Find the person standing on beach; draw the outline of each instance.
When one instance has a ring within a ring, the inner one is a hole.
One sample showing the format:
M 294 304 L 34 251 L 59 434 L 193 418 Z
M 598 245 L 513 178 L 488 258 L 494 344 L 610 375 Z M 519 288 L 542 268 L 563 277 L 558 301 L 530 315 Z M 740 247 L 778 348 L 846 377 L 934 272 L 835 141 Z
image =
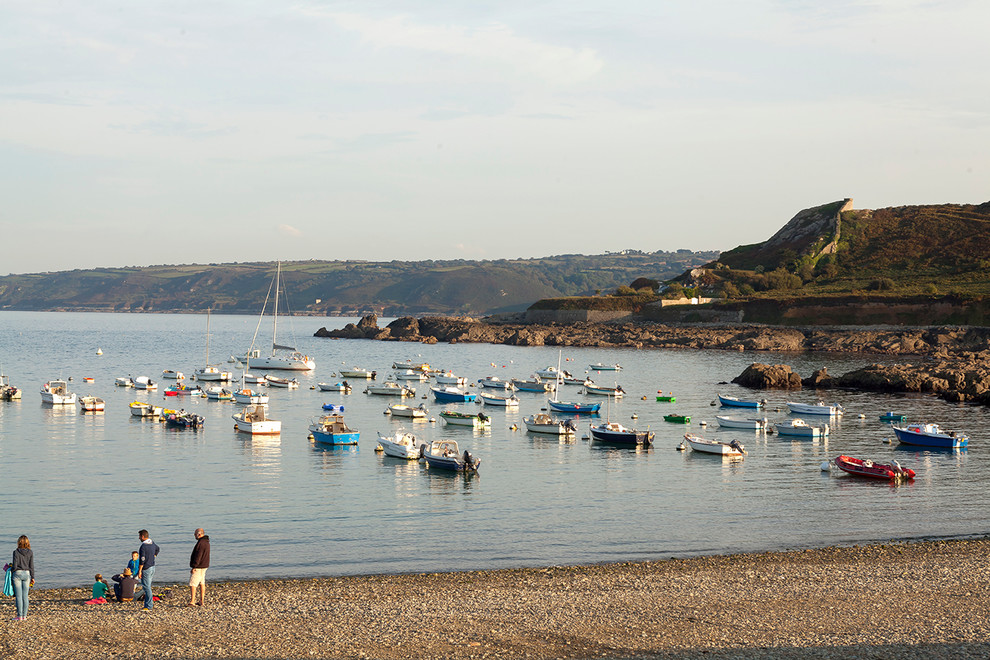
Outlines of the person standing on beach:
M 13 551 L 13 555 L 11 568 L 16 608 L 16 614 L 15 621 L 26 621 L 29 601 L 29 590 L 34 584 L 34 571 L 33 552 L 30 547 L 30 543 L 27 535 L 21 535 L 18 539 L 17 548 Z
M 141 541 L 141 545 L 139 549 L 139 569 L 137 578 L 140 580 L 143 590 L 144 604 L 142 611 L 149 611 L 153 609 L 153 597 L 151 588 L 155 569 L 155 561 L 160 549 L 150 538 L 147 530 L 139 530 L 139 538 Z
M 200 586 L 200 606 L 204 606 L 206 589 L 205 580 L 206 571 L 210 564 L 210 539 L 202 528 L 197 528 L 194 533 L 197 542 L 193 549 L 190 560 L 191 571 L 189 584 L 191 592 L 191 600 L 188 606 L 196 606 L 196 587 Z

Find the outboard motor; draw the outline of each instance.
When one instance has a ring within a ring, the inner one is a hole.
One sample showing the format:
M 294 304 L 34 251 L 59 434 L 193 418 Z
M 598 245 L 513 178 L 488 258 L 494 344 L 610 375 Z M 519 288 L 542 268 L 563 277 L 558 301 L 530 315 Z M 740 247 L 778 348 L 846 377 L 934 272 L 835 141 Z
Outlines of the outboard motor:
M 467 449 L 463 454 L 463 458 L 465 465 L 469 468 L 473 468 L 474 464 L 473 458 Z

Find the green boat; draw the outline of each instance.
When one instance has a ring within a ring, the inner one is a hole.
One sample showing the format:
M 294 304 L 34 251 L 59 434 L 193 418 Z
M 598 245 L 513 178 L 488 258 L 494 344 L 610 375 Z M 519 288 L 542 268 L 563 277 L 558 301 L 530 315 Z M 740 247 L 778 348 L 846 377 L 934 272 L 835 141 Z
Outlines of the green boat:
M 673 414 L 669 415 L 666 415 L 663 417 L 664 421 L 672 423 L 687 424 L 691 422 L 690 416 L 686 415 L 680 415 Z
M 659 395 L 655 398 L 657 402 L 676 402 L 676 397 L 672 395 Z

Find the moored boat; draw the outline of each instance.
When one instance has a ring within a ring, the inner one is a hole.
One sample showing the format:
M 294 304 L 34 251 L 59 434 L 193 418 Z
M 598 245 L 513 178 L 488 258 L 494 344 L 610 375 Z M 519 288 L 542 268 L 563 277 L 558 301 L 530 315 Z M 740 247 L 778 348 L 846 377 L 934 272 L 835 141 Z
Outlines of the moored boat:
M 767 418 L 748 418 L 733 416 L 715 416 L 720 427 L 727 428 L 753 430 L 765 430 L 769 424 Z
M 323 444 L 334 445 L 357 445 L 360 433 L 347 426 L 340 414 L 326 414 L 313 421 L 309 428 L 314 440 Z
M 617 422 L 605 422 L 598 425 L 592 425 L 590 428 L 592 439 L 603 443 L 627 445 L 651 445 L 655 433 L 647 431 L 639 431 L 635 429 L 630 429 Z
M 269 400 L 269 395 L 263 393 L 249 388 L 242 388 L 232 393 L 233 400 L 237 403 L 242 404 L 266 404 Z
M 596 363 L 588 366 L 590 369 L 596 371 L 617 371 L 623 368 L 618 364 L 610 364 Z
M 222 370 L 215 366 L 208 365 L 194 370 L 194 377 L 196 381 L 215 382 L 228 382 L 232 380 L 232 373 Z
M 369 370 L 358 367 L 353 367 L 350 369 L 341 369 L 338 373 L 343 378 L 357 378 L 374 380 L 377 375 L 376 371 Z
M 22 398 L 22 393 L 20 389 L 9 384 L 8 376 L 0 373 L 0 400 L 10 401 L 14 400 L 18 400 Z
M 266 404 L 256 404 L 244 408 L 232 415 L 236 430 L 254 435 L 270 435 L 279 434 L 281 430 L 281 421 L 269 418 Z
M 146 402 L 135 401 L 129 404 L 129 409 L 132 416 L 141 417 L 160 417 L 163 413 L 163 408 L 151 404 Z
M 79 398 L 79 403 L 83 412 L 101 412 L 105 411 L 105 402 L 103 398 L 92 396 L 84 396 Z
M 436 401 L 445 403 L 472 402 L 476 400 L 477 395 L 465 392 L 457 387 L 451 386 L 446 387 L 432 387 L 430 388 Z
M 269 386 L 286 389 L 299 389 L 299 383 L 297 379 L 293 378 L 287 378 L 269 375 L 265 377 Z
M 120 387 L 134 387 L 134 382 L 132 378 L 128 376 L 129 377 L 117 377 L 115 380 L 115 386 Z
M 880 421 L 885 422 L 904 422 L 907 420 L 907 416 L 902 414 L 891 412 L 887 412 L 879 416 Z
M 608 387 L 591 384 L 585 384 L 585 393 L 589 395 L 593 395 L 608 396 L 616 398 L 622 398 L 624 394 L 624 391 L 621 386 Z
M 456 411 L 444 410 L 439 415 L 445 424 L 464 426 L 469 426 L 475 428 L 483 428 L 491 425 L 491 419 L 483 413 L 472 414 Z
M 164 419 L 167 426 L 184 429 L 187 428 L 197 429 L 203 427 L 204 417 L 193 413 L 188 413 L 183 410 L 173 411 L 164 414 Z
M 449 372 L 438 374 L 433 378 L 438 385 L 446 385 L 461 386 L 467 384 L 467 379 L 464 377 L 458 376 L 449 371 Z
M 207 399 L 211 400 L 226 401 L 232 400 L 232 393 L 228 390 L 220 386 L 213 386 L 206 388 L 205 392 Z
M 164 379 L 179 380 L 186 378 L 183 373 L 175 370 L 165 369 L 167 370 L 163 370 L 161 377 Z
M 695 451 L 703 453 L 734 457 L 743 457 L 746 453 L 744 446 L 734 439 L 728 443 L 718 441 L 704 438 L 695 434 L 687 433 L 684 437 L 690 447 Z
M 726 407 L 759 408 L 766 405 L 766 400 L 749 400 L 741 399 L 736 397 L 717 394 L 717 398 L 721 406 Z
M 890 481 L 913 480 L 917 474 L 911 469 L 902 468 L 896 460 L 889 463 L 881 463 L 866 459 L 861 459 L 844 455 L 839 455 L 831 463 L 843 471 L 855 476 Z
M 892 426 L 899 443 L 911 445 L 945 448 L 962 448 L 968 446 L 968 438 L 966 434 L 955 431 L 946 431 L 941 429 L 938 424 L 932 423 L 924 424 L 910 424 L 904 427 Z
M 484 378 L 479 379 L 478 383 L 482 388 L 503 390 L 507 390 L 511 391 L 513 389 L 511 383 L 503 380 L 496 376 L 489 376 Z
M 672 394 L 667 395 L 663 395 L 662 392 L 658 392 L 656 399 L 657 402 L 666 402 L 671 403 L 676 402 L 676 397 Z
M 663 415 L 663 420 L 669 423 L 688 424 L 691 422 L 691 417 L 687 415 L 676 414 Z
M 313 371 L 316 367 L 315 360 L 292 347 L 279 344 L 277 338 L 278 304 L 279 296 L 283 294 L 280 277 L 281 269 L 280 261 L 276 262 L 276 267 L 271 290 L 274 298 L 272 346 L 270 355 L 262 356 L 259 349 L 250 348 L 245 361 L 245 368 L 251 368 L 302 371 Z M 261 311 L 261 318 L 263 318 L 268 301 L 267 297 Z
M 134 389 L 152 391 L 157 390 L 158 385 L 147 376 L 140 376 L 133 379 Z
M 176 396 L 193 395 L 198 396 L 203 394 L 202 388 L 200 386 L 196 385 L 191 386 L 180 383 L 176 383 L 168 388 L 164 391 L 164 396 Z
M 389 404 L 385 412 L 395 417 L 400 417 L 412 419 L 426 419 L 429 411 L 426 409 L 425 404 L 415 407 L 403 404 Z
M 810 425 L 802 419 L 793 419 L 782 422 L 773 423 L 773 430 L 778 435 L 815 438 L 828 436 L 830 431 L 829 425 L 825 424 L 818 426 Z
M 421 382 L 429 380 L 428 374 L 423 372 L 410 369 L 396 371 L 394 375 L 394 379 L 400 381 L 417 381 Z
M 479 392 L 476 397 L 485 405 L 510 408 L 519 407 L 520 400 L 515 395 L 505 396 L 501 396 L 483 392 Z
M 387 436 L 378 433 L 379 443 L 386 456 L 409 460 L 418 460 L 425 446 L 412 434 L 402 430 L 398 430 L 392 434 Z
M 542 381 L 538 376 L 534 378 L 526 379 L 511 379 L 510 382 L 513 388 L 519 391 L 530 392 L 547 392 L 553 389 L 550 383 Z
M 41 391 L 42 402 L 54 405 L 74 405 L 77 400 L 77 395 L 69 390 L 66 380 L 52 380 L 43 384 Z
M 331 384 L 321 382 L 317 384 L 318 388 L 322 391 L 339 392 L 347 394 L 351 393 L 352 389 L 350 385 L 345 381 Z
M 548 406 L 552 411 L 565 413 L 578 414 L 599 414 L 601 403 L 566 402 L 562 401 L 548 400 Z
M 467 449 L 461 455 L 456 440 L 434 440 L 423 451 L 423 457 L 430 468 L 456 471 L 475 472 L 480 465 L 481 461 L 472 456 Z
M 577 427 L 573 419 L 557 419 L 545 413 L 539 413 L 524 418 L 523 421 L 529 432 L 558 435 L 574 435 L 577 431 Z
M 787 406 L 792 414 L 812 415 L 833 416 L 841 416 L 845 410 L 838 404 L 828 404 L 822 401 L 815 404 L 807 404 L 795 402 L 787 402 Z
M 386 381 L 378 385 L 368 385 L 364 393 L 371 394 L 389 396 L 399 396 L 406 397 L 415 395 L 415 389 L 405 387 L 394 381 Z

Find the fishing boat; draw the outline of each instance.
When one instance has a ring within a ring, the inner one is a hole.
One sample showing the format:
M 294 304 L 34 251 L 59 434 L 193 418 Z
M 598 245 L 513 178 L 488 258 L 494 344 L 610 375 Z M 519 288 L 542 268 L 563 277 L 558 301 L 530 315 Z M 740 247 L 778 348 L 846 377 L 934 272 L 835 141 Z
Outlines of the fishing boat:
M 279 434 L 281 430 L 281 421 L 273 419 L 268 416 L 267 404 L 256 404 L 244 408 L 232 415 L 237 431 L 257 435 L 270 435 Z
M 386 381 L 378 385 L 370 385 L 366 388 L 365 393 L 370 394 L 389 396 L 400 396 L 404 397 L 411 396 L 415 396 L 415 390 L 401 385 L 394 381 Z
M 702 453 L 713 454 L 732 457 L 741 457 L 747 454 L 743 445 L 734 439 L 728 443 L 708 439 L 687 432 L 684 437 L 690 447 L 695 451 Z
M 927 423 L 925 424 L 911 424 L 904 427 L 892 426 L 896 436 L 900 443 L 910 445 L 946 448 L 962 448 L 968 446 L 968 435 L 954 431 L 944 431 L 936 423 Z
M 548 400 L 548 406 L 552 411 L 557 412 L 577 414 L 598 414 L 602 403 L 563 402 L 565 401 Z
M 539 378 L 547 380 L 558 380 L 573 379 L 574 377 L 567 370 L 561 370 L 555 366 L 548 366 L 536 371 L 535 373 Z
M 197 385 L 188 385 L 180 383 L 176 383 L 163 391 L 165 396 L 179 396 L 192 395 L 199 396 L 203 394 L 202 388 Z
M 271 355 L 265 357 L 261 356 L 260 349 L 249 348 L 246 363 L 247 368 L 310 371 L 316 368 L 315 360 L 292 347 L 278 344 L 277 337 L 278 303 L 280 294 L 283 295 L 280 276 L 281 268 L 280 261 L 278 261 L 273 279 L 273 287 L 269 292 L 274 291 L 273 329 Z M 261 318 L 263 318 L 268 302 L 267 296 L 261 312 Z
M 433 378 L 438 385 L 445 385 L 462 386 L 467 384 L 467 379 L 464 377 L 458 376 L 449 371 L 447 372 L 438 374 Z
M 520 400 L 515 395 L 505 396 L 501 396 L 483 392 L 479 392 L 477 395 L 477 399 L 481 401 L 484 405 L 495 406 L 509 408 L 514 408 L 519 406 Z
M 167 369 L 163 370 L 161 378 L 165 379 L 176 380 L 180 380 L 186 378 L 182 372 Z
M 115 380 L 115 386 L 120 387 L 134 387 L 134 382 L 132 378 L 128 376 L 129 377 L 117 377 Z
M 828 436 L 830 429 L 828 424 L 817 426 L 810 425 L 801 419 L 792 419 L 786 421 L 773 424 L 773 429 L 776 435 L 815 438 Z
M 593 381 L 585 376 L 579 377 L 562 377 L 559 382 L 565 385 L 574 385 L 583 386 L 594 385 Z
M 913 470 L 901 467 L 899 463 L 893 460 L 889 463 L 881 463 L 866 459 L 861 459 L 841 454 L 830 462 L 843 471 L 852 475 L 860 477 L 890 481 L 910 480 L 915 478 L 916 474 Z
M 163 407 L 158 407 L 146 402 L 135 401 L 128 405 L 132 416 L 141 417 L 160 417 L 163 413 Z
M 687 415 L 675 414 L 663 415 L 664 421 L 671 423 L 685 424 L 689 424 L 691 421 L 691 417 Z
M 624 391 L 621 386 L 608 387 L 591 384 L 592 385 L 585 385 L 585 394 L 594 395 L 607 396 L 617 398 L 622 398 L 624 394 Z
M 92 396 L 84 396 L 79 398 L 79 403 L 83 412 L 105 412 L 105 402 L 103 398 Z
M 232 392 L 220 386 L 213 386 L 206 388 L 205 393 L 207 400 L 227 401 L 232 400 Z
M 618 364 L 609 364 L 597 363 L 595 364 L 589 365 L 589 369 L 596 371 L 617 371 L 623 368 Z
M 444 403 L 473 402 L 477 399 L 477 395 L 465 392 L 457 387 L 451 386 L 446 387 L 431 387 L 430 389 L 436 401 Z
M 350 385 L 345 381 L 331 384 L 323 383 L 322 382 L 317 384 L 318 388 L 322 391 L 335 392 L 339 392 L 347 394 L 351 393 L 352 389 Z
M 444 410 L 439 415 L 445 424 L 464 426 L 469 426 L 475 428 L 483 428 L 491 425 L 491 418 L 482 413 L 472 414 L 456 411 Z
M 671 403 L 676 402 L 676 396 L 672 395 L 673 394 L 667 395 L 663 395 L 662 392 L 658 392 L 656 399 L 657 402 L 666 402 Z
M 254 384 L 263 386 L 268 384 L 268 377 L 263 374 L 258 375 L 247 372 L 242 372 L 242 383 L 249 384 Z
M 54 405 L 75 405 L 77 400 L 77 395 L 69 390 L 66 381 L 62 380 L 52 380 L 42 384 L 41 393 L 42 402 Z
M 643 445 L 647 446 L 652 443 L 654 436 L 653 432 L 630 429 L 617 422 L 605 422 L 598 425 L 594 425 L 590 426 L 591 435 L 593 440 L 603 443 L 625 445 Z
M 22 399 L 22 393 L 20 389 L 10 385 L 8 377 L 0 372 L 0 400 L 9 401 Z
M 473 472 L 477 470 L 481 463 L 480 459 L 474 458 L 467 449 L 461 455 L 456 440 L 434 440 L 423 451 L 423 457 L 430 468 L 457 471 Z
M 196 429 L 203 427 L 204 419 L 202 416 L 192 413 L 188 413 L 183 410 L 173 411 L 164 414 L 164 419 L 167 426 L 176 428 L 185 429 L 189 428 Z
M 134 389 L 152 391 L 157 390 L 158 385 L 147 376 L 139 376 L 133 380 Z
M 369 379 L 374 380 L 378 372 L 357 367 L 353 367 L 350 369 L 345 369 L 339 370 L 339 375 L 344 378 L 354 378 Z
M 360 433 L 347 426 L 340 414 L 326 414 L 314 420 L 308 428 L 316 442 L 329 445 L 357 445 Z
M 242 388 L 233 392 L 232 397 L 234 401 L 239 404 L 267 404 L 269 400 L 269 395 L 249 388 L 243 387 Z
M 279 388 L 288 389 L 299 389 L 299 383 L 297 379 L 293 378 L 287 378 L 269 375 L 266 378 L 268 385 Z
M 386 436 L 379 433 L 379 444 L 386 455 L 391 457 L 409 460 L 418 460 L 421 456 L 425 445 L 421 444 L 417 438 L 412 434 L 401 430 L 397 430 L 393 434 Z
M 887 412 L 879 416 L 880 421 L 885 422 L 904 422 L 907 420 L 907 416 L 905 415 L 892 412 Z
M 406 362 L 393 362 L 391 367 L 395 370 L 411 370 L 428 374 L 432 371 L 430 365 L 427 363 L 415 363 L 410 360 Z
M 759 408 L 766 405 L 766 400 L 746 400 L 731 396 L 717 394 L 717 398 L 721 406 L 726 407 Z
M 194 369 L 194 378 L 199 381 L 216 382 L 228 382 L 232 380 L 232 376 L 231 372 L 223 371 L 218 367 L 210 364 L 210 342 L 211 334 L 210 330 L 211 318 L 211 310 L 207 309 L 207 316 L 206 345 L 206 352 L 205 367 Z
M 535 433 L 558 435 L 574 435 L 577 431 L 577 427 L 573 419 L 568 419 L 564 420 L 555 418 L 545 413 L 539 413 L 524 418 L 523 421 L 528 431 Z
M 395 372 L 393 376 L 395 380 L 402 381 L 417 381 L 421 382 L 429 380 L 429 375 L 421 371 L 416 371 L 409 369 Z
M 841 416 L 844 411 L 841 405 L 837 404 L 828 404 L 822 401 L 815 404 L 806 404 L 795 402 L 787 402 L 787 406 L 792 414 L 833 416 Z
M 769 424 L 767 418 L 749 418 L 734 416 L 715 416 L 720 427 L 736 429 L 757 430 L 765 430 Z
M 511 391 L 513 388 L 510 382 L 501 380 L 498 376 L 489 376 L 478 380 L 478 383 L 482 388 L 504 390 Z
M 511 379 L 510 382 L 513 388 L 519 391 L 530 392 L 547 392 L 553 389 L 549 383 L 543 381 L 538 377 L 527 379 Z
M 412 419 L 426 419 L 429 412 L 424 403 L 417 407 L 413 407 L 405 404 L 389 404 L 385 412 L 395 417 L 400 417 Z

